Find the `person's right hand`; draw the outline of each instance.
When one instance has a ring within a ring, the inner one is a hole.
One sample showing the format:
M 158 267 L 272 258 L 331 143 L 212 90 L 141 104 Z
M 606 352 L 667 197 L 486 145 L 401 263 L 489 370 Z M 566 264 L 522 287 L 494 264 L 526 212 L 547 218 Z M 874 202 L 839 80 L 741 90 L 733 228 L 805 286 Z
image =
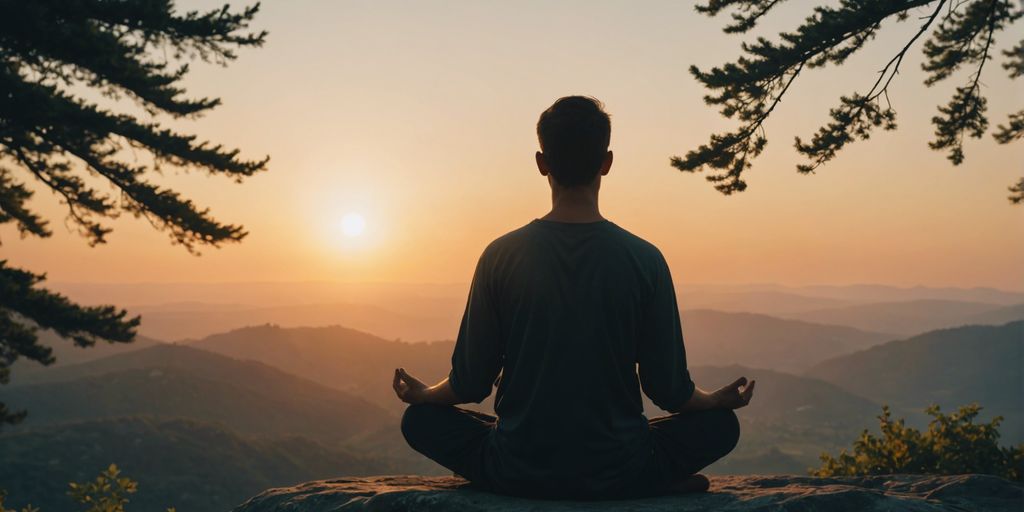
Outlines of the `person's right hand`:
M 752 380 L 748 382 L 745 377 L 741 377 L 732 383 L 721 388 L 713 393 L 714 399 L 719 408 L 736 409 L 744 407 L 749 404 L 752 397 L 756 381 Z

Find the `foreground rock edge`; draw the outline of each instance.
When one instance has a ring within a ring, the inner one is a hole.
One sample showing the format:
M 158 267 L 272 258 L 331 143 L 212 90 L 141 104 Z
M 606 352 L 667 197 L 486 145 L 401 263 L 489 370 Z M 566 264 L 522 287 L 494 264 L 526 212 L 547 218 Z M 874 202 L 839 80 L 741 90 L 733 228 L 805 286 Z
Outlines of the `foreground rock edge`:
M 235 508 L 233 512 L 323 512 L 343 510 L 390 511 L 580 511 L 587 510 L 676 511 L 683 512 L 703 510 L 737 511 L 786 510 L 814 511 L 958 511 L 971 510 L 1000 512 L 1024 510 L 1024 486 L 990 475 L 957 475 L 953 476 L 909 475 L 821 478 L 802 476 L 713 476 L 710 493 L 666 496 L 636 500 L 612 501 L 541 501 L 497 495 L 464 488 L 466 481 L 453 477 L 432 477 L 409 475 L 386 476 L 341 478 L 316 481 L 267 490 Z

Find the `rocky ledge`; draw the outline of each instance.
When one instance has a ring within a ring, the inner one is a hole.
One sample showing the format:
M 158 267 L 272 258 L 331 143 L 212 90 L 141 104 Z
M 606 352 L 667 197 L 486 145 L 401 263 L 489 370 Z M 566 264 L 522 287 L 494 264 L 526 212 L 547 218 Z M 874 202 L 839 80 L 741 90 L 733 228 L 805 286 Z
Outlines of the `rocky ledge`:
M 816 478 L 799 476 L 733 476 L 713 477 L 710 493 L 668 496 L 640 500 L 595 502 L 563 501 L 539 501 L 495 495 L 463 488 L 465 480 L 449 477 L 388 476 L 326 480 L 306 483 L 291 487 L 270 489 L 235 508 L 233 512 L 252 512 L 407 511 L 580 511 L 610 511 L 614 510 L 684 512 L 695 511 L 826 511 L 830 512 L 953 511 L 1019 512 L 1024 509 L 1024 486 L 997 477 L 981 475 L 935 476 L 908 475 L 888 475 L 867 477 Z

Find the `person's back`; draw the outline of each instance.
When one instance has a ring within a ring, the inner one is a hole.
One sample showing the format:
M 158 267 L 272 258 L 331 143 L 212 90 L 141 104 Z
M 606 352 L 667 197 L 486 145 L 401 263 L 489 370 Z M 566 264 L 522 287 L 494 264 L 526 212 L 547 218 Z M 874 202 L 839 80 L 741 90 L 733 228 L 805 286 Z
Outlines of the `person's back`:
M 400 398 L 411 404 L 403 418 L 402 430 L 412 447 L 478 485 L 503 493 L 548 497 L 616 497 L 684 488 L 680 483 L 733 448 L 739 435 L 736 418 L 730 409 L 747 404 L 754 387 L 742 379 L 712 394 L 696 389 L 689 376 L 671 275 L 664 259 L 656 247 L 602 217 L 596 205 L 601 178 L 610 170 L 612 156 L 608 146 L 610 124 L 599 103 L 589 98 L 570 97 L 559 100 L 543 114 L 537 128 L 543 152 L 537 152 L 537 166 L 552 186 L 553 208 L 547 215 L 495 240 L 486 248 L 477 265 L 447 380 L 429 388 L 401 369 L 395 371 L 394 388 Z M 456 408 L 452 404 L 483 401 L 497 385 L 494 417 Z M 641 388 L 661 409 L 678 414 L 649 421 L 643 414 Z
M 677 397 L 676 403 L 661 402 L 666 407 L 677 407 L 689 397 L 689 381 L 667 266 L 657 248 L 608 221 L 573 223 L 537 220 L 492 242 L 480 260 L 467 315 L 474 329 L 494 329 L 486 335 L 501 345 L 503 371 L 494 404 L 498 419 L 494 438 L 497 478 L 509 492 L 531 486 L 536 493 L 593 494 L 611 492 L 622 486 L 649 462 L 648 422 L 643 413 L 636 366 L 639 360 L 645 370 L 676 377 L 648 384 L 646 391 L 658 397 Z M 490 391 L 492 375 L 471 369 L 481 363 L 481 355 L 465 343 L 457 347 L 451 381 L 457 394 L 471 400 L 482 399 Z M 474 317 L 475 308 L 494 310 L 493 327 Z M 653 360 L 640 360 L 645 352 L 659 356 Z

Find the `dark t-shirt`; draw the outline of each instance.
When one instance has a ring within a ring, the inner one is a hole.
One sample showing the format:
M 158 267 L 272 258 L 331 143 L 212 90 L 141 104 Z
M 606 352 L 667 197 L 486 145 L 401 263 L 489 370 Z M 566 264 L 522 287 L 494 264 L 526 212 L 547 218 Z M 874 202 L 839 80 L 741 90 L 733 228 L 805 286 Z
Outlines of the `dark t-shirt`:
M 512 492 L 525 488 L 562 494 L 590 494 L 614 492 L 618 488 L 632 484 L 651 457 L 648 423 L 643 413 L 640 389 L 659 407 L 674 413 L 691 397 L 694 387 L 688 371 L 673 283 L 666 263 L 658 248 L 611 222 L 569 223 L 536 220 L 491 242 L 478 262 L 452 360 L 450 382 L 456 394 L 465 401 L 481 402 L 497 384 L 495 410 L 499 420 L 485 450 L 485 471 L 497 490 Z

